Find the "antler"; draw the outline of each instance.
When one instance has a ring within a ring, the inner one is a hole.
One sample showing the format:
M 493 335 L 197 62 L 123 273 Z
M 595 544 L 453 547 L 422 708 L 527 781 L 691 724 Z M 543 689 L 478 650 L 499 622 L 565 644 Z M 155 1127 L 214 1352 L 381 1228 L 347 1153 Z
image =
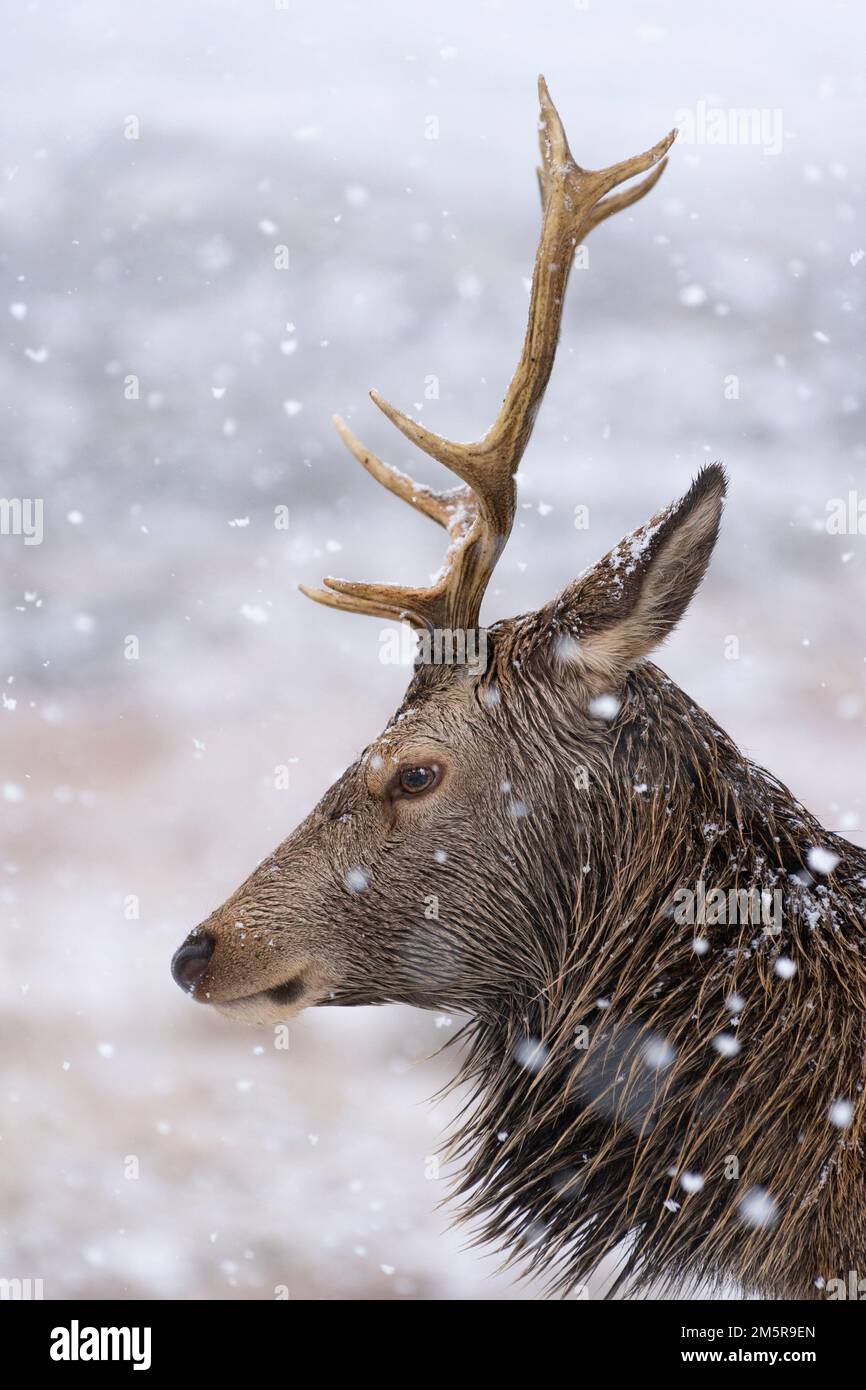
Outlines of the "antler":
M 513 526 L 516 507 L 515 475 L 533 428 L 535 417 L 550 376 L 559 336 L 566 287 L 576 248 L 591 230 L 609 216 L 633 205 L 654 187 L 668 161 L 664 158 L 676 135 L 675 130 L 648 151 L 601 171 L 582 170 L 572 158 L 562 124 L 541 76 L 539 80 L 541 166 L 538 171 L 544 217 L 532 281 L 528 325 L 520 359 L 497 418 L 487 434 L 477 443 L 456 443 L 436 435 L 371 391 L 372 400 L 409 440 L 460 478 L 464 484 L 443 492 L 421 485 L 368 450 L 338 416 L 334 422 L 347 448 L 379 483 L 448 530 L 450 542 L 442 569 L 429 588 L 416 588 L 325 578 L 323 591 L 300 586 L 307 596 L 332 607 L 390 619 L 403 619 L 422 629 L 474 629 L 477 624 L 484 592 Z M 650 169 L 649 176 L 627 190 L 608 196 L 617 185 Z

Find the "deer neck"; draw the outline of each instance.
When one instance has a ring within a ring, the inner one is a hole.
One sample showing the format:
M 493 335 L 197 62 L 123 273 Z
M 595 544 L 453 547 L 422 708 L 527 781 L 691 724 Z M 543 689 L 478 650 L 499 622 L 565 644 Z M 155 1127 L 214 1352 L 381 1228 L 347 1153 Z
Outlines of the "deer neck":
M 816 1296 L 811 1277 L 804 1283 L 801 1241 L 812 1240 L 816 1278 L 859 1266 L 866 1253 L 866 1210 L 856 1151 L 828 1118 L 831 1107 L 865 1082 L 862 1040 L 866 1017 L 866 934 L 863 917 L 866 853 L 822 829 L 779 782 L 746 760 L 722 731 L 659 671 L 646 667 L 631 679 L 604 795 L 574 792 L 571 931 L 552 944 L 549 920 L 534 923 L 544 942 L 540 972 L 470 1024 L 461 1079 L 470 1085 L 475 1103 L 456 1140 L 455 1153 L 468 1159 L 458 1190 L 487 1238 L 510 1243 L 560 1291 L 579 1287 L 604 1257 L 620 1247 L 618 1282 L 667 1285 L 699 1280 L 777 1291 L 781 1282 L 794 1297 Z M 807 868 L 814 848 L 840 861 L 833 880 Z

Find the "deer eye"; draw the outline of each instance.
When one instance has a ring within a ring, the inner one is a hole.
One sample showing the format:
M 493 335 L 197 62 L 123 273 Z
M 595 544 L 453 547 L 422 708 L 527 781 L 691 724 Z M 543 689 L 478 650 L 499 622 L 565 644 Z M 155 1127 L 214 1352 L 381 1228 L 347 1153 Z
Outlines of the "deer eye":
M 430 790 L 439 780 L 440 770 L 438 766 L 434 764 L 428 766 L 406 767 L 399 772 L 397 779 L 397 792 L 407 795 L 416 795 Z

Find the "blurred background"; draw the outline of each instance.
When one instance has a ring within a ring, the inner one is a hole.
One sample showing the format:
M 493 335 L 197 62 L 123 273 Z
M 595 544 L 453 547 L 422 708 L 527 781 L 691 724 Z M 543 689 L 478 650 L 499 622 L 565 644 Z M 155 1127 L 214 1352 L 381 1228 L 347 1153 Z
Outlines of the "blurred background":
M 329 416 L 339 410 L 371 447 L 428 482 L 438 479 L 366 399 L 370 385 L 450 437 L 477 438 L 491 423 L 519 353 L 538 227 L 535 76 L 544 70 L 580 162 L 601 167 L 648 147 L 678 120 L 685 133 L 652 197 L 596 232 L 572 278 L 558 363 L 522 472 L 521 513 L 484 610 L 489 621 L 543 602 L 620 537 L 684 490 L 701 462 L 723 458 L 732 481 L 722 538 L 705 587 L 660 661 L 757 761 L 769 765 L 828 826 L 864 844 L 866 535 L 827 531 L 832 499 L 866 498 L 864 407 L 864 14 L 838 0 L 734 0 L 721 7 L 630 0 L 323 3 L 319 0 L 149 0 L 149 4 L 1 2 L 2 496 L 44 500 L 44 540 L 0 535 L 2 977 L 0 981 L 0 1276 L 42 1278 L 46 1297 L 272 1298 L 278 1285 L 297 1298 L 538 1298 L 450 1224 L 430 1160 L 458 1101 L 428 1102 L 457 1066 L 451 1054 L 432 1057 L 460 1020 L 398 1009 L 314 1010 L 292 1025 L 288 1052 L 189 1003 L 168 977 L 174 947 L 292 828 L 398 705 L 409 671 L 383 661 L 381 624 L 316 608 L 295 590 L 325 573 L 420 582 L 441 563 L 441 533 L 376 487 L 338 444 Z

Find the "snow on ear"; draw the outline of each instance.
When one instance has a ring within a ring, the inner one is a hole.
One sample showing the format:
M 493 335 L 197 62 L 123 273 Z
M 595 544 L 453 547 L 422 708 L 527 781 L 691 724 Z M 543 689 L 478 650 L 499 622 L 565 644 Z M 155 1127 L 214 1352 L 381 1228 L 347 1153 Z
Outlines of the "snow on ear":
M 616 690 L 628 670 L 667 638 L 680 619 L 704 575 L 717 538 L 726 486 L 725 471 L 719 463 L 703 467 L 686 495 L 631 534 L 545 608 L 532 616 L 531 644 L 535 652 L 543 644 L 560 667 L 571 668 L 595 690 Z

